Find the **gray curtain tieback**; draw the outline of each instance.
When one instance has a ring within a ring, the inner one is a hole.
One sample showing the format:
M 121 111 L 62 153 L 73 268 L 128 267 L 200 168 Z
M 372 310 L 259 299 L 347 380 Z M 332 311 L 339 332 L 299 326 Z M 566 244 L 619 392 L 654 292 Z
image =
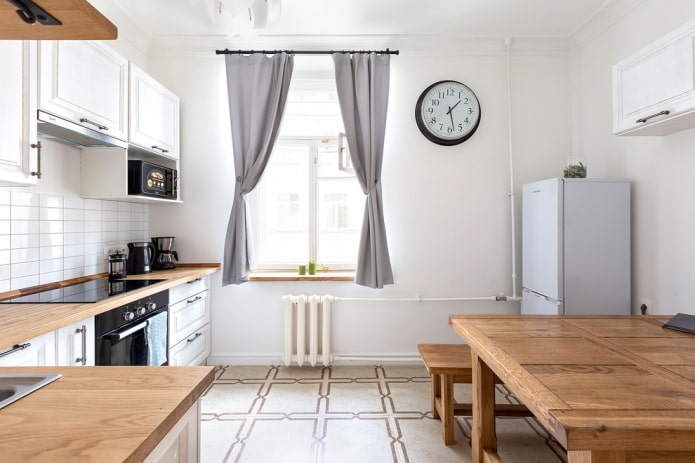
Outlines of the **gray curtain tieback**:
M 377 179 L 375 179 L 373 184 L 370 187 L 367 193 L 368 194 L 372 193 L 378 186 L 379 180 Z

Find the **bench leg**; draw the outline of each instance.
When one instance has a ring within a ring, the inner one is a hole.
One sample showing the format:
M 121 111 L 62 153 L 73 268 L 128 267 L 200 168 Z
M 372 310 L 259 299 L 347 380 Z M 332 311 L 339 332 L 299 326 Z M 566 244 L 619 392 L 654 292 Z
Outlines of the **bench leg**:
M 439 419 L 440 417 L 437 404 L 437 400 L 440 396 L 440 388 L 441 386 L 440 375 L 436 374 L 431 374 L 431 390 L 432 414 L 434 419 Z
M 451 375 L 442 374 L 440 379 L 441 385 L 441 408 L 442 434 L 444 442 L 447 445 L 455 444 L 454 411 L 453 382 L 453 376 Z

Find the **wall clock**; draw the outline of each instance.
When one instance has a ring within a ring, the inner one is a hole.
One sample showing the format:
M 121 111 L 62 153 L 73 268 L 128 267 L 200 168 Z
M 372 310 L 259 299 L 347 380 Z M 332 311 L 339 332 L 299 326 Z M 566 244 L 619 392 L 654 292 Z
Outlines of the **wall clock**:
M 445 80 L 434 83 L 424 90 L 418 99 L 415 110 L 415 116 L 418 127 L 425 137 L 436 144 L 449 146 L 459 144 L 471 137 L 478 128 L 481 117 L 481 109 L 480 104 L 474 92 L 468 87 L 460 82 L 449 80 Z

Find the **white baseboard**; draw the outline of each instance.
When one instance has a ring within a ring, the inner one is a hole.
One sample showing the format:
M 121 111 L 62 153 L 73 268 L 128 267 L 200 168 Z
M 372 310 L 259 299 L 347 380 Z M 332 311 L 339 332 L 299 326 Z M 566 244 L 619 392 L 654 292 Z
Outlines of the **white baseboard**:
M 407 354 L 333 354 L 337 359 L 330 364 L 335 365 L 352 365 L 356 366 L 367 365 L 422 365 L 422 361 L 417 353 Z M 225 354 L 217 355 L 213 354 L 207 358 L 206 364 L 222 366 L 227 365 L 283 365 L 282 355 L 252 354 Z

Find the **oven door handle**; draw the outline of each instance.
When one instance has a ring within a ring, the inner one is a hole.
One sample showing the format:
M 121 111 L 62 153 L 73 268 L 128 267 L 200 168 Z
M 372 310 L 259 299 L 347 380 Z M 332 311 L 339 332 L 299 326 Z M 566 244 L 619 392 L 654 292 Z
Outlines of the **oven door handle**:
M 119 341 L 124 338 L 134 333 L 147 327 L 148 325 L 148 320 L 122 331 L 105 335 L 104 337 L 108 339 L 113 340 Z

